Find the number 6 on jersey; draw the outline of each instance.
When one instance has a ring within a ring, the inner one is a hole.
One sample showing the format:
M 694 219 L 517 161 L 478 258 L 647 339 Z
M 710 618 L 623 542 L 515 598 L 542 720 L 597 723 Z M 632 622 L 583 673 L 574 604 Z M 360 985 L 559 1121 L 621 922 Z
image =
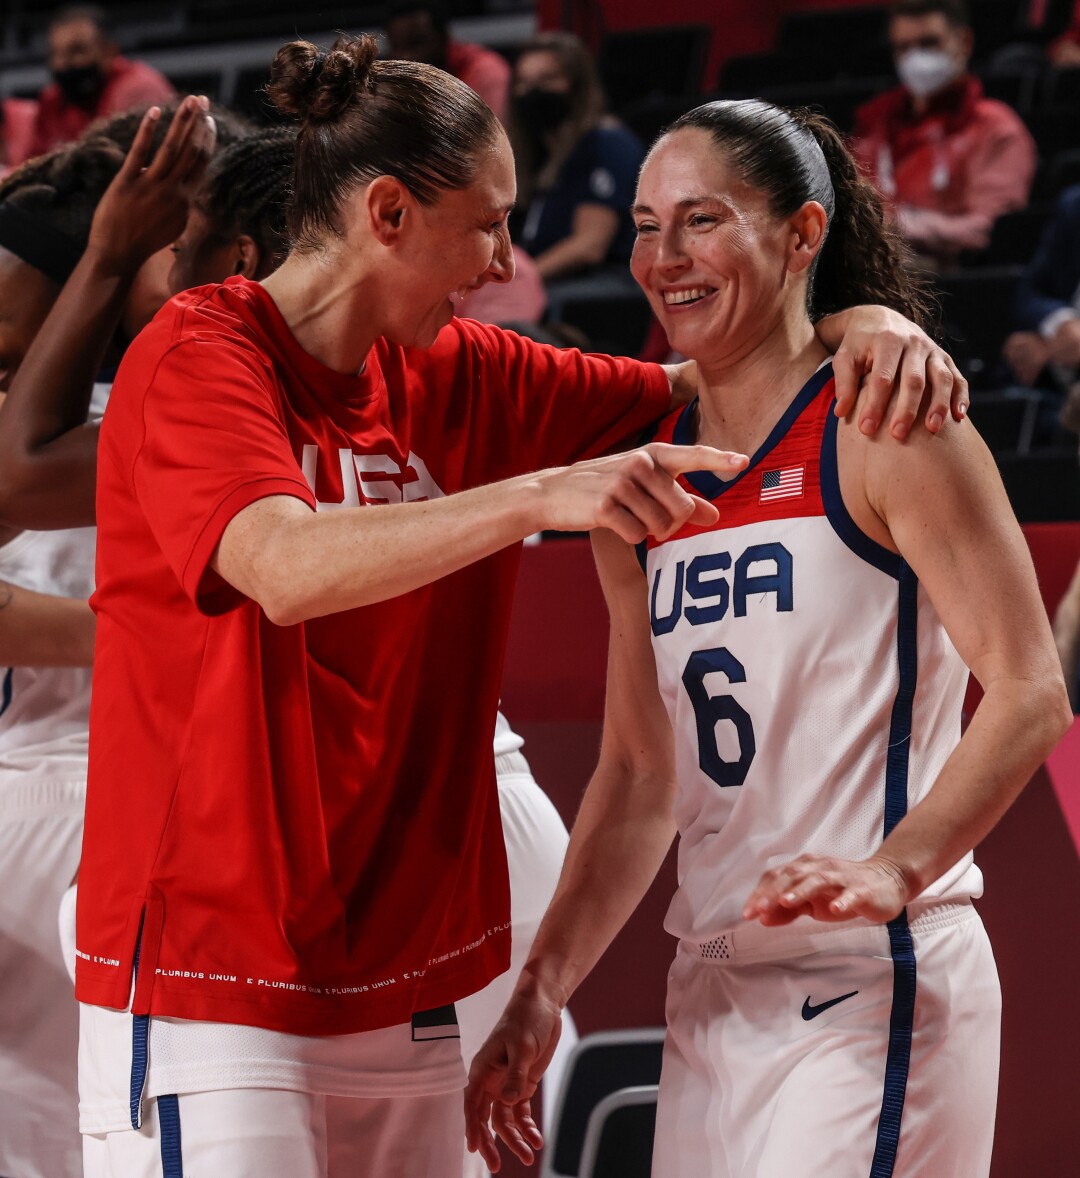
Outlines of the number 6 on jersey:
M 750 715 L 729 695 L 710 695 L 705 684 L 705 676 L 715 672 L 723 674 L 731 684 L 746 682 L 745 671 L 741 663 L 724 647 L 693 652 L 683 672 L 682 681 L 695 713 L 700 769 L 721 787 L 743 785 L 756 752 L 756 743 Z M 719 752 L 715 728 L 721 720 L 728 720 L 734 725 L 738 738 L 739 758 L 732 761 L 725 760 Z

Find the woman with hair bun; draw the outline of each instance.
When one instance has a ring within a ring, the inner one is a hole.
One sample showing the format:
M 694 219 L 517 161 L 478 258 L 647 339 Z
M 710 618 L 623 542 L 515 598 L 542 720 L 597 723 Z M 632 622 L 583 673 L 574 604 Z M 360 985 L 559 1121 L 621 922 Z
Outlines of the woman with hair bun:
M 251 1178 L 460 1173 L 464 1073 L 452 1004 L 506 969 L 510 955 L 507 874 L 493 770 L 492 734 L 519 541 L 536 530 L 612 527 L 630 541 L 714 517 L 673 481 L 678 467 L 737 471 L 740 455 L 662 445 L 594 458 L 667 411 L 682 372 L 552 349 L 453 315 L 456 296 L 513 273 L 505 220 L 514 201 L 514 166 L 502 127 L 471 90 L 432 66 L 377 59 L 373 37 L 341 38 L 327 54 L 298 41 L 279 51 L 268 90 L 281 110 L 299 115 L 288 258 L 260 284 L 239 276 L 174 297 L 126 352 L 98 445 L 98 617 L 88 810 L 78 909 L 76 992 L 81 1002 L 82 1122 L 88 1176 L 201 1172 Z M 878 308 L 830 321 L 827 335 L 849 328 L 850 378 L 906 363 L 901 431 L 931 375 L 941 419 L 964 389 L 926 338 Z M 879 387 L 863 403 L 876 427 L 884 400 Z
M 643 895 L 678 832 L 680 881 L 665 923 L 679 944 L 671 971 L 653 1163 L 656 1178 L 984 1178 L 989 1172 L 996 1102 L 1000 995 L 992 953 L 971 900 L 983 890 L 973 852 L 1071 723 L 1070 711 L 1029 555 L 988 452 L 974 430 L 914 431 L 905 450 L 880 444 L 834 413 L 834 368 L 811 323 L 819 312 L 850 301 L 876 300 L 920 319 L 927 300 L 833 126 L 816 116 L 752 101 L 707 103 L 677 120 L 650 150 L 637 185 L 633 270 L 676 349 L 698 361 L 698 397 L 660 422 L 654 438 L 677 447 L 710 444 L 753 456 L 733 479 L 695 470 L 677 478 L 684 491 L 721 511 L 715 524 L 691 524 L 635 545 L 609 531 L 594 533 L 595 554 L 613 622 L 602 754 L 573 831 L 562 878 L 502 1020 L 474 1061 L 466 1103 L 470 1144 L 498 1169 L 494 1131 L 526 1162 L 540 1144 L 528 1102 L 558 1033 L 557 1014 Z M 959 725 L 969 667 L 986 692 L 964 736 Z

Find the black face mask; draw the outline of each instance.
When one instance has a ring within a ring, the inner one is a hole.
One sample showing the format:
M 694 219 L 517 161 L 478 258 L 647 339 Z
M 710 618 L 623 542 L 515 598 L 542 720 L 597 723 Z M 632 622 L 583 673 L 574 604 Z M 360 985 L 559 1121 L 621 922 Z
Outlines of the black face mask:
M 534 88 L 526 91 L 514 99 L 514 107 L 517 118 L 523 127 L 534 134 L 541 135 L 554 131 L 566 120 L 570 113 L 570 99 L 566 93 L 539 88 Z
M 87 105 L 95 101 L 104 87 L 105 73 L 97 63 L 83 66 L 71 67 L 67 69 L 52 71 L 52 76 L 66 101 L 78 105 Z

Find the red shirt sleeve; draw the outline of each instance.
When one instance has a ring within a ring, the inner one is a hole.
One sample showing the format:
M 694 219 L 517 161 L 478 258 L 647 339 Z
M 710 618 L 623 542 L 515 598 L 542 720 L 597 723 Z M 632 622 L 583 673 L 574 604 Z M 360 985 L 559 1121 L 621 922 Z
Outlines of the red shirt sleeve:
M 606 452 L 628 440 L 633 441 L 649 425 L 660 419 L 671 407 L 671 387 L 666 373 L 659 365 L 642 363 L 625 357 L 585 354 L 575 349 L 561 349 L 533 341 L 497 327 L 465 321 L 466 328 L 488 353 L 488 362 L 496 364 L 504 376 L 506 389 L 532 455 L 533 469 L 569 463 Z
M 244 600 L 208 566 L 226 525 L 247 505 L 272 495 L 292 495 L 315 508 L 315 499 L 294 457 L 272 378 L 257 355 L 240 345 L 187 339 L 170 348 L 157 365 L 143 401 L 143 439 L 133 461 L 133 488 L 152 534 L 187 595 L 206 613 L 221 613 Z

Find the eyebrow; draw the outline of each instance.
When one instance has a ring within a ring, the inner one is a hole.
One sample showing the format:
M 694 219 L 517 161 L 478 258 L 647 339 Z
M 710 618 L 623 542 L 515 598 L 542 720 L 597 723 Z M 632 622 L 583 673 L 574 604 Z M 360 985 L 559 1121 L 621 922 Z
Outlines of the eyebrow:
M 724 196 L 720 194 L 710 194 L 687 197 L 677 202 L 676 209 L 681 211 L 704 204 L 717 203 L 730 207 L 731 202 Z M 637 203 L 631 208 L 631 213 L 644 215 L 655 212 L 651 207 L 641 203 Z

